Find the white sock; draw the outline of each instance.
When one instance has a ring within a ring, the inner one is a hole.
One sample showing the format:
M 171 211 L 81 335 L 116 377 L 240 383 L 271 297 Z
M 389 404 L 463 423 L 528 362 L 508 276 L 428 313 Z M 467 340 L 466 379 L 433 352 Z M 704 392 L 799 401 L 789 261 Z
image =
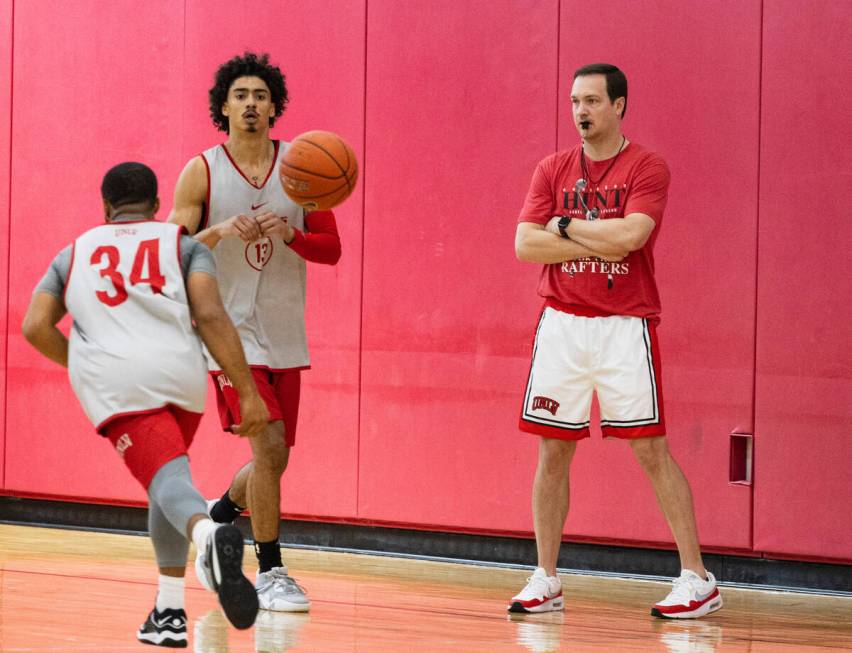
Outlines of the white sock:
M 165 609 L 184 609 L 184 578 L 167 576 L 160 574 L 159 581 L 158 592 L 156 602 L 156 608 L 159 612 Z
M 202 519 L 197 522 L 193 528 L 191 537 L 194 544 L 199 552 L 204 550 L 207 544 L 208 539 L 219 525 L 214 522 L 210 519 Z

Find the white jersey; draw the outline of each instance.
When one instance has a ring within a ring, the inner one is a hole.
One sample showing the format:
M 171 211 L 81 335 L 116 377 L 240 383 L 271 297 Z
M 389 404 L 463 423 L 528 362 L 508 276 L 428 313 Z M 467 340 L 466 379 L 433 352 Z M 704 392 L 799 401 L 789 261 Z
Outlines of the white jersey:
M 69 340 L 69 374 L 72 386 L 87 415 L 97 428 L 112 417 L 156 409 L 171 404 L 192 412 L 203 413 L 206 394 L 206 367 L 200 341 L 192 325 L 184 280 L 180 264 L 179 240 L 181 231 L 177 225 L 150 221 L 106 223 L 81 235 L 74 243 L 72 263 L 65 291 L 65 304 L 74 321 Z
M 247 244 L 237 238 L 222 239 L 213 250 L 218 272 L 219 287 L 224 305 L 239 334 L 249 366 L 278 370 L 307 367 L 309 363 L 304 316 L 306 271 L 305 261 L 278 238 L 264 238 Z M 200 229 L 220 223 L 237 214 L 253 216 L 269 211 L 286 218 L 292 227 L 304 230 L 304 214 L 302 208 L 285 194 L 278 173 L 279 163 L 289 144 L 275 141 L 274 163 L 261 187 L 254 186 L 240 171 L 222 144 L 205 151 L 202 156 L 209 170 L 209 186 L 206 218 Z M 208 353 L 207 357 L 210 370 L 220 370 L 219 366 Z

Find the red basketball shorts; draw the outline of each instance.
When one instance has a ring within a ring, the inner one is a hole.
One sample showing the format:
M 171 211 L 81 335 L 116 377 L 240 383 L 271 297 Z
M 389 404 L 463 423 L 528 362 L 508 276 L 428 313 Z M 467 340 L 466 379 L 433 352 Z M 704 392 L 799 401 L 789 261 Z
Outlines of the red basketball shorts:
M 636 438 L 665 435 L 660 359 L 654 324 L 642 318 L 622 316 L 582 317 L 546 307 L 540 319 L 535 339 L 531 366 L 520 419 L 520 430 L 552 438 L 578 440 L 589 436 L 590 411 L 593 393 L 597 395 L 600 407 L 602 432 L 605 437 Z
M 273 372 L 263 368 L 252 368 L 252 375 L 259 392 L 267 407 L 270 414 L 270 422 L 280 420 L 284 422 L 285 444 L 289 447 L 294 447 L 299 407 L 301 369 L 277 371 Z M 239 395 L 224 372 L 212 372 L 216 394 L 221 426 L 226 431 L 230 431 L 232 426 L 240 422 Z
M 112 419 L 100 430 L 101 434 L 108 438 L 131 473 L 142 485 L 146 490 L 159 469 L 168 462 L 187 453 L 199 424 L 202 414 L 187 411 L 174 406 L 168 406 L 163 408 L 135 415 L 119 416 Z

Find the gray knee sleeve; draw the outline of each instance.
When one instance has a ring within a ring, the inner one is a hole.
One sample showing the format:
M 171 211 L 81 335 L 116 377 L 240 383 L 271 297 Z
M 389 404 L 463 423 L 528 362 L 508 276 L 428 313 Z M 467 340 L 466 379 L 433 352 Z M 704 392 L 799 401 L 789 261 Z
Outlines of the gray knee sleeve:
M 170 461 L 158 470 L 148 488 L 149 506 L 149 530 L 155 550 L 159 567 L 180 567 L 185 566 L 189 547 L 187 536 L 187 528 L 190 518 L 199 513 L 206 514 L 207 510 L 206 502 L 192 484 L 187 457 L 181 456 Z
M 189 547 L 189 543 L 183 533 L 179 532 L 173 527 L 160 509 L 157 503 L 149 502 L 148 527 L 154 549 L 158 567 L 163 568 L 182 567 L 186 566 Z

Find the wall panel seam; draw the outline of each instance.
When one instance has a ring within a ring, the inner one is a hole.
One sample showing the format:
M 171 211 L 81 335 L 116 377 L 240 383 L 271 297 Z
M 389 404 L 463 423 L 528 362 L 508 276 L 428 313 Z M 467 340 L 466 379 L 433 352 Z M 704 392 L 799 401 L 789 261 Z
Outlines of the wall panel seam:
M 4 319 L 3 327 L 5 335 L 4 368 L 3 427 L 2 433 L 3 439 L 3 457 L 0 469 L 0 487 L 5 488 L 5 472 L 7 460 L 7 431 L 9 386 L 8 379 L 10 330 L 9 325 L 10 291 L 12 196 L 12 170 L 13 158 L 12 154 L 13 124 L 14 69 L 15 47 L 15 0 L 12 0 L 10 14 L 10 41 L 8 114 L 9 118 L 8 151 L 7 221 L 6 230 L 4 235 L 7 253 L 6 270 L 6 282 L 5 286 L 6 296 Z
M 561 64 L 561 12 L 562 0 L 557 0 L 556 7 L 557 18 L 556 23 L 556 87 L 555 110 L 555 134 L 554 151 L 558 151 L 559 147 L 559 132 L 560 122 L 559 118 L 560 114 L 559 110 L 561 93 L 560 94 Z
M 360 517 L 360 491 L 361 469 L 360 463 L 363 398 L 362 386 L 363 380 L 364 312 L 365 264 L 366 220 L 367 173 L 366 166 L 367 134 L 367 106 L 368 46 L 369 0 L 364 0 L 364 13 L 363 82 L 362 133 L 361 174 L 362 192 L 361 211 L 362 221 L 361 228 L 359 320 L 358 376 L 357 391 L 358 406 L 356 440 L 355 516 Z
M 753 452 L 759 451 L 757 444 L 757 425 L 756 421 L 757 407 L 757 378 L 759 312 L 760 250 L 761 181 L 762 175 L 762 137 L 763 101 L 762 96 L 763 82 L 764 53 L 763 48 L 765 24 L 764 17 L 765 0 L 760 1 L 760 31 L 758 49 L 758 96 L 757 119 L 757 168 L 756 191 L 757 199 L 755 233 L 753 340 L 753 364 L 751 416 Z M 749 542 L 751 550 L 755 550 L 755 496 L 758 480 L 757 467 L 755 453 L 753 453 L 752 470 L 752 484 L 750 488 L 750 501 Z

